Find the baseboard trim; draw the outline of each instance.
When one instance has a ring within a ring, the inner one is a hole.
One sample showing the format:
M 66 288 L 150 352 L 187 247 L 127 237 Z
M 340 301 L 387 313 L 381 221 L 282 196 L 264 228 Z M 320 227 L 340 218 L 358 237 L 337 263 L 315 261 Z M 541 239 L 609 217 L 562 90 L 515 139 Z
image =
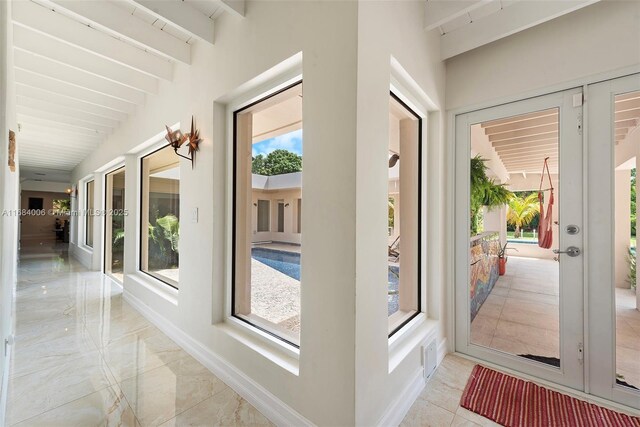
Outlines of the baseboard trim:
M 92 270 L 93 268 L 92 266 L 93 254 L 85 249 L 73 243 L 69 243 L 69 254 L 79 262 L 87 269 Z
M 439 366 L 442 361 L 447 354 L 449 353 L 448 348 L 448 343 L 447 338 L 445 338 L 438 344 L 437 351 L 437 365 Z
M 9 371 L 11 363 L 11 358 L 12 352 L 10 348 L 7 355 L 5 358 L 5 363 L 2 369 L 2 382 L 0 386 L 0 426 L 5 426 L 6 422 L 8 392 L 9 376 Z
M 314 426 L 312 423 L 292 408 L 287 405 L 266 389 L 229 363 L 167 320 L 148 306 L 140 299 L 125 290 L 123 294 L 124 300 L 131 305 L 169 337 L 177 343 L 188 353 L 205 366 L 276 425 L 281 426 Z
M 422 366 L 413 374 L 413 379 L 389 406 L 377 424 L 379 426 L 397 426 L 401 423 L 420 394 L 426 385 L 424 378 L 424 369 Z M 438 343 L 437 348 L 437 365 L 438 367 L 448 352 L 447 345 L 447 339 L 445 338 Z
M 385 427 L 390 426 L 398 426 L 403 420 L 413 404 L 416 400 L 426 385 L 423 375 L 423 369 L 421 366 L 413 375 L 413 379 L 389 406 L 376 425 Z

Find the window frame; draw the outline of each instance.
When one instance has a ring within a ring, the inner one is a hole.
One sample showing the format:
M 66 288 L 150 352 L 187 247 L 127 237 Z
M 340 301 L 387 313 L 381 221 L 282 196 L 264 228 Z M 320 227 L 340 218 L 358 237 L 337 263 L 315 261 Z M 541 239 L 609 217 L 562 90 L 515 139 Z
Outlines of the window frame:
M 138 205 L 138 210 L 139 214 L 138 223 L 137 238 L 138 256 L 137 271 L 149 277 L 170 287 L 175 291 L 179 291 L 179 280 L 173 284 L 160 276 L 154 275 L 142 269 L 143 263 L 143 249 L 142 234 L 145 211 L 143 213 L 144 173 L 143 163 L 144 159 L 170 146 L 169 142 L 161 144 L 161 145 L 139 154 L 137 158 L 137 166 L 139 169 L 138 176 L 139 182 Z M 180 169 L 180 162 L 178 159 L 178 166 Z M 146 214 L 148 219 L 148 205 Z
M 270 213 L 271 207 L 271 200 L 267 199 L 257 199 L 256 206 L 257 211 L 256 214 L 257 223 L 256 226 L 256 233 L 264 233 L 271 232 L 271 211 Z M 267 230 L 260 230 L 260 202 L 266 202 L 267 206 L 266 212 L 267 218 Z
M 83 182 L 84 191 L 85 195 L 84 200 L 84 205 L 85 217 L 83 223 L 84 234 L 83 237 L 83 244 L 84 246 L 93 250 L 94 246 L 93 247 L 95 237 L 93 232 L 95 227 L 93 221 L 91 225 L 92 226 L 90 231 L 89 226 L 89 221 L 91 215 L 89 205 L 91 199 L 94 205 L 91 211 L 95 211 L 95 176 Z M 93 183 L 93 187 L 91 193 L 91 198 L 89 193 L 89 185 Z M 92 239 L 91 246 L 88 242 L 88 238 L 91 232 Z
M 107 251 L 107 225 L 112 215 L 107 212 L 107 209 L 109 205 L 108 196 L 108 176 L 116 174 L 123 170 L 124 170 L 126 180 L 126 166 L 124 162 L 120 162 L 117 166 L 103 173 L 103 189 L 105 213 L 103 216 L 103 242 L 102 265 L 102 270 L 103 274 L 107 275 L 118 282 L 120 281 L 111 274 L 111 268 L 107 271 L 106 257 Z M 123 264 L 123 277 L 125 274 L 125 269 Z M 125 200 L 125 207 L 126 205 L 126 198 Z M 110 256 L 112 258 L 112 252 Z
M 417 190 L 418 194 L 417 205 L 417 227 L 418 243 L 416 259 L 417 275 L 416 285 L 417 287 L 417 307 L 415 313 L 405 319 L 388 332 L 388 338 L 392 338 L 396 334 L 423 312 L 422 296 L 422 264 L 423 242 L 422 236 L 423 232 L 423 216 L 422 218 L 423 208 L 423 149 L 424 140 L 423 131 L 423 117 L 411 107 L 398 95 L 397 95 L 392 88 L 389 92 L 391 98 L 400 104 L 406 111 L 417 119 L 418 123 L 418 145 Z M 398 89 L 397 92 L 402 92 Z
M 276 89 L 264 91 L 258 96 L 249 102 L 245 104 L 234 105 L 231 110 L 232 142 L 231 140 L 232 162 L 231 168 L 232 174 L 231 181 L 232 185 L 231 204 L 231 254 L 230 277 L 230 311 L 229 316 L 234 320 L 239 321 L 288 345 L 299 351 L 300 345 L 296 344 L 288 339 L 248 319 L 239 316 L 235 314 L 236 292 L 236 272 L 238 261 L 236 256 L 237 246 L 237 198 L 238 194 L 237 187 L 237 179 L 238 169 L 237 165 L 238 157 L 238 115 L 248 109 L 299 85 L 303 85 L 303 78 L 299 73 L 293 80 L 289 80 L 283 85 L 274 85 Z M 272 220 L 271 213 L 269 220 Z

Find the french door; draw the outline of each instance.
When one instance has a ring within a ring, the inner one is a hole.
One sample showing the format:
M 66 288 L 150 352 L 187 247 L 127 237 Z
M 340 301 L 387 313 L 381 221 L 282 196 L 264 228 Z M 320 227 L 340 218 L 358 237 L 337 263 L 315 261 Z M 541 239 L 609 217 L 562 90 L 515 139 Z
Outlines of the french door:
M 580 390 L 584 389 L 584 210 L 584 170 L 582 115 L 582 88 L 577 88 L 456 116 L 455 296 L 456 318 L 456 351 L 540 378 Z M 538 246 L 538 240 L 548 242 L 545 248 Z
M 640 73 L 587 86 L 586 108 L 588 121 L 586 134 L 588 157 L 587 197 L 588 201 L 587 218 L 588 235 L 585 243 L 586 249 L 588 304 L 587 328 L 588 392 L 610 400 L 640 409 L 640 294 L 635 277 L 636 249 L 636 170 L 640 155 Z

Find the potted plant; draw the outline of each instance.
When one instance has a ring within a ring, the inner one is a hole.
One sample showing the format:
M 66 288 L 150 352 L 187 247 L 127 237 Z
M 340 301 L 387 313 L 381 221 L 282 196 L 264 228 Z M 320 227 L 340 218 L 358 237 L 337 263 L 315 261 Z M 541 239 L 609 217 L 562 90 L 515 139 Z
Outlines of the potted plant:
M 507 261 L 506 250 L 509 249 L 518 250 L 515 248 L 509 248 L 507 247 L 508 243 L 505 243 L 503 246 L 501 245 L 498 251 L 498 255 L 499 275 L 501 276 L 505 275 L 506 271 L 506 265 Z

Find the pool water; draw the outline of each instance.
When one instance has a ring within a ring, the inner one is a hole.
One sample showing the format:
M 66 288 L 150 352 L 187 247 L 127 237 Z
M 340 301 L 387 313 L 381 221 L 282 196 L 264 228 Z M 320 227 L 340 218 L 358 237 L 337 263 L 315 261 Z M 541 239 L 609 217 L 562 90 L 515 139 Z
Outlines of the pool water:
M 252 258 L 298 281 L 300 280 L 300 254 L 298 253 L 262 248 L 252 248 Z M 398 291 L 399 273 L 399 268 L 394 266 L 390 266 L 388 272 L 388 290 Z M 395 295 L 388 295 L 388 315 L 395 313 L 399 307 L 399 297 L 396 293 Z
M 252 248 L 252 258 L 290 277 L 299 281 L 300 279 L 300 254 L 298 253 L 262 248 Z

